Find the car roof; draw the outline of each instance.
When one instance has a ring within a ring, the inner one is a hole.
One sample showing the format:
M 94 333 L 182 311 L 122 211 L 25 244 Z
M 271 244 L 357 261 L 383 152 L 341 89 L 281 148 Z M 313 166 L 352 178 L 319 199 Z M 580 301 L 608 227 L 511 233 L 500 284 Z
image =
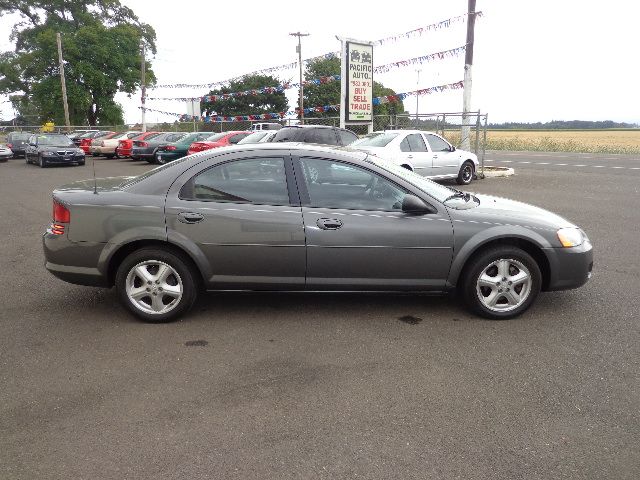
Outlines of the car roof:
M 283 129 L 288 128 L 314 128 L 329 129 L 336 128 L 336 127 L 324 125 L 291 125 L 289 126 L 284 126 Z
M 387 129 L 389 130 L 375 131 L 371 133 L 403 133 L 412 134 L 417 133 L 432 134 L 436 134 L 437 136 L 437 133 L 430 131 L 421 130 L 413 129 Z

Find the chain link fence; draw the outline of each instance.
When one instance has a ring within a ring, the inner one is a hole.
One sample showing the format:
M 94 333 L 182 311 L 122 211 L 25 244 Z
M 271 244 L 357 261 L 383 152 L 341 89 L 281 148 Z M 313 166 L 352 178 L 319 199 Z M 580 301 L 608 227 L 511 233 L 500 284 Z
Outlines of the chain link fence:
M 467 149 L 476 154 L 480 163 L 479 176 L 484 176 L 484 164 L 487 136 L 487 114 L 479 111 L 466 113 L 458 112 L 433 113 L 414 115 L 405 114 L 387 115 L 376 115 L 373 119 L 373 131 L 403 129 L 413 129 L 434 132 L 444 137 L 452 144 L 457 147 Z M 260 121 L 198 122 L 147 123 L 147 131 L 167 131 L 184 132 L 201 131 L 222 132 L 251 129 L 253 124 L 266 122 Z M 137 125 L 119 125 L 90 127 L 86 126 L 71 126 L 70 131 L 92 129 L 112 131 L 140 130 L 141 126 Z M 322 125 L 340 127 L 340 117 L 305 117 L 304 123 L 308 125 Z M 6 134 L 12 131 L 40 132 L 44 130 L 41 125 L 33 126 L 6 126 L 0 127 L 0 142 Z M 346 127 L 360 136 L 366 135 L 368 131 L 368 125 L 349 125 Z M 265 121 L 271 123 L 278 123 L 284 126 L 300 124 L 298 119 L 284 119 Z M 54 126 L 53 131 L 57 133 L 64 133 L 68 130 L 62 126 Z M 467 148 L 461 147 L 468 142 Z

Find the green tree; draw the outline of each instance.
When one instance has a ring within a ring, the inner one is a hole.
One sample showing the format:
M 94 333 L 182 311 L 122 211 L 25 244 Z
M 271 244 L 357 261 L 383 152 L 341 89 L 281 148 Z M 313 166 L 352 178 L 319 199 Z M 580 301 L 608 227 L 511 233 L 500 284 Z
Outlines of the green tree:
M 64 123 L 64 117 L 59 74 L 56 33 L 61 32 L 70 120 L 72 124 L 111 125 L 123 123 L 122 107 L 113 99 L 117 92 L 133 94 L 140 85 L 141 44 L 155 54 L 155 33 L 152 27 L 141 22 L 131 9 L 120 4 L 119 0 L 0 0 L 0 15 L 11 13 L 17 14 L 23 19 L 13 27 L 11 38 L 15 43 L 15 51 L 0 53 L 0 93 L 9 94 L 13 104 L 20 114 L 36 111 L 41 121 L 50 119 L 59 124 Z M 155 76 L 147 61 L 147 84 L 155 83 Z
M 305 107 L 313 107 L 340 104 L 340 81 L 334 81 L 328 83 L 317 85 L 304 86 L 304 97 Z M 333 56 L 333 58 L 317 60 L 308 64 L 305 70 L 305 75 L 307 79 L 311 80 L 329 76 L 340 75 L 340 59 Z M 378 105 L 374 105 L 373 110 L 374 115 L 381 115 L 398 114 L 404 112 L 404 106 L 402 100 Z M 396 93 L 393 89 L 385 87 L 383 84 L 374 81 L 373 90 L 373 97 L 392 95 Z M 336 112 L 331 110 L 327 112 L 315 112 L 304 115 L 310 117 L 331 117 L 336 116 Z
M 277 92 L 273 93 L 264 93 L 256 95 L 248 95 L 236 96 L 226 99 L 213 102 L 203 102 L 202 109 L 210 115 L 230 116 L 255 114 L 262 113 L 282 112 L 288 110 L 288 101 L 284 92 Z M 227 93 L 243 92 L 248 90 L 257 89 L 264 87 L 277 87 L 282 82 L 273 76 L 263 75 L 252 75 L 250 76 L 245 76 L 238 80 L 231 81 L 229 85 L 210 91 L 208 95 L 221 95 Z

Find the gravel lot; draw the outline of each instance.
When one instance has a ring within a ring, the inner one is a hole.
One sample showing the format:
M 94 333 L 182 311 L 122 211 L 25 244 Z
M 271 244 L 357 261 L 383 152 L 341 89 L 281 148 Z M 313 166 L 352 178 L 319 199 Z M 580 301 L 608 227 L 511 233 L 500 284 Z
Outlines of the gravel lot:
M 595 247 L 594 277 L 583 289 L 543 294 L 523 317 L 499 323 L 469 316 L 454 297 L 342 294 L 207 294 L 182 322 L 164 325 L 140 324 L 119 305 L 114 291 L 75 286 L 57 280 L 44 269 L 40 236 L 51 219 L 50 191 L 60 184 L 92 176 L 91 160 L 83 167 L 36 168 L 16 159 L 0 165 L 0 220 L 4 231 L 0 257 L 0 479 L 98 478 L 173 479 L 220 478 L 417 478 L 512 479 L 587 478 L 636 479 L 640 470 L 639 314 L 640 310 L 640 195 L 640 158 L 629 156 L 591 156 L 489 152 L 490 163 L 515 167 L 516 176 L 475 181 L 468 190 L 500 195 L 546 207 L 584 226 Z M 97 159 L 94 164 L 97 176 L 138 174 L 150 167 L 144 162 Z

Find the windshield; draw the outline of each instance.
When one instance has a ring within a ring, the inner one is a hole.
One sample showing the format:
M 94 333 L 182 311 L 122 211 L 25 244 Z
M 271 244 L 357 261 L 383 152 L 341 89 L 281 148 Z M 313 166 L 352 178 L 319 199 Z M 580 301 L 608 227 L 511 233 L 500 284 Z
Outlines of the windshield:
M 270 132 L 268 131 L 258 131 L 256 132 L 251 134 L 247 136 L 238 142 L 238 144 L 248 144 L 259 143 L 260 140 L 266 136 L 270 134 Z
M 385 133 L 379 132 L 370 134 L 352 143 L 351 146 L 362 146 L 381 147 L 385 146 L 399 135 L 396 133 Z
M 394 164 L 374 155 L 368 155 L 367 160 L 384 169 L 400 177 L 414 185 L 437 200 L 443 202 L 454 194 L 455 190 L 452 189 L 439 184 L 420 175 L 412 171 Z
M 47 135 L 45 136 L 38 136 L 37 141 L 38 145 L 43 145 L 64 146 L 74 146 L 74 143 L 65 135 Z

